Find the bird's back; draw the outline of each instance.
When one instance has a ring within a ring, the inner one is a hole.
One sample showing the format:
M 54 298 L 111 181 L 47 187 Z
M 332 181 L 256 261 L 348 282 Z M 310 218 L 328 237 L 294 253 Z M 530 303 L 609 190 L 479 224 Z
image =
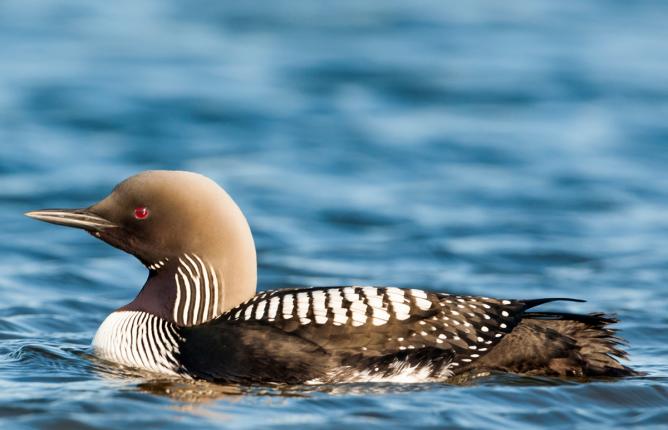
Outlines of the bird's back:
M 322 288 L 277 290 L 261 293 L 209 323 L 180 330 L 184 340 L 179 357 L 185 371 L 194 376 L 211 380 L 261 382 L 348 382 L 381 381 L 420 382 L 448 380 L 452 376 L 475 372 L 499 370 L 523 373 L 568 376 L 619 374 L 630 374 L 630 370 L 614 359 L 624 354 L 617 349 L 614 333 L 605 326 L 613 321 L 600 316 L 525 313 L 527 308 L 553 300 L 519 301 L 426 292 L 422 290 L 374 287 L 331 287 Z

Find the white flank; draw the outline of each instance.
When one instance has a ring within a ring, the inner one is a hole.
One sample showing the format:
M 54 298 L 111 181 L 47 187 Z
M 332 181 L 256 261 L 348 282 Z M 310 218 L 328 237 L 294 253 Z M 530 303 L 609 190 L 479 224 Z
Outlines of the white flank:
M 379 382 L 400 383 L 418 383 L 443 381 L 455 374 L 451 369 L 455 363 L 451 363 L 436 375 L 431 376 L 432 370 L 431 365 L 419 366 L 411 366 L 404 362 L 399 361 L 395 361 L 390 364 L 386 370 L 381 370 L 377 367 L 361 371 L 355 371 L 347 367 L 335 369 L 325 378 L 308 381 L 307 384 L 313 385 L 332 382 L 347 383 Z

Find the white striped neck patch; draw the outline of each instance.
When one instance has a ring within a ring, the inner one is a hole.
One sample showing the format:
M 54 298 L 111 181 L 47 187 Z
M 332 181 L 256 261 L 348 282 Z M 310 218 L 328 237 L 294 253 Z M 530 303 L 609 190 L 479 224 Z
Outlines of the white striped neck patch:
M 185 253 L 177 257 L 171 258 L 164 258 L 156 262 L 146 265 L 150 270 L 149 278 L 137 297 L 129 304 L 119 309 L 123 311 L 141 311 L 150 313 L 181 326 L 193 326 L 209 321 L 221 315 L 225 305 L 224 299 L 222 278 L 213 265 L 198 254 L 192 253 Z

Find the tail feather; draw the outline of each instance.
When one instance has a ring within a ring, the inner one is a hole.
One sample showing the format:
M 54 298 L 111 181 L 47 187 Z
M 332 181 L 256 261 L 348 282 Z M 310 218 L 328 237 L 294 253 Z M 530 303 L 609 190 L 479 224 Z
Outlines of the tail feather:
M 540 298 L 542 299 L 520 300 L 525 305 L 523 309 L 526 310 L 547 303 L 557 301 L 565 301 L 582 303 L 587 301 L 581 299 L 569 298 Z
M 544 312 L 526 313 L 525 317 L 540 322 L 547 327 L 573 339 L 579 349 L 579 355 L 585 363 L 585 374 L 593 376 L 623 376 L 635 374 L 633 370 L 621 364 L 617 359 L 626 359 L 628 355 L 621 347 L 628 343 L 617 335 L 617 330 L 607 326 L 618 322 L 617 317 L 600 313 L 593 313 L 584 315 L 565 313 Z
M 598 328 L 604 328 L 610 331 L 617 331 L 614 329 L 606 328 L 607 325 L 618 323 L 619 321 L 616 315 L 609 315 L 602 313 L 579 314 L 562 312 L 528 312 L 523 315 L 527 318 L 549 320 L 561 320 L 576 321 Z
M 493 367 L 513 372 L 540 375 L 601 377 L 638 375 L 638 373 L 618 361 L 627 357 L 627 353 L 621 348 L 627 343 L 617 335 L 617 330 L 608 326 L 618 321 L 616 317 L 601 313 L 577 314 L 558 312 L 527 312 L 518 326 L 495 348 L 496 354 L 491 353 L 488 362 Z

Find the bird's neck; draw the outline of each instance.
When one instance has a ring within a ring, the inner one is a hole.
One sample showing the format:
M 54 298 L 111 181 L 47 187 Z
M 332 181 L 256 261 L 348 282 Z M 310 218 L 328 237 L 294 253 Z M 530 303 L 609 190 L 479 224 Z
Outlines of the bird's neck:
M 248 285 L 243 290 L 246 294 L 230 294 L 229 290 L 234 289 L 235 285 L 227 285 L 224 271 L 203 257 L 193 253 L 185 253 L 178 257 L 166 258 L 148 265 L 150 271 L 149 276 L 144 286 L 134 300 L 119 310 L 127 310 L 144 311 L 181 326 L 189 326 L 201 324 L 217 317 L 226 311 L 236 306 L 255 293 L 255 285 L 250 292 Z

